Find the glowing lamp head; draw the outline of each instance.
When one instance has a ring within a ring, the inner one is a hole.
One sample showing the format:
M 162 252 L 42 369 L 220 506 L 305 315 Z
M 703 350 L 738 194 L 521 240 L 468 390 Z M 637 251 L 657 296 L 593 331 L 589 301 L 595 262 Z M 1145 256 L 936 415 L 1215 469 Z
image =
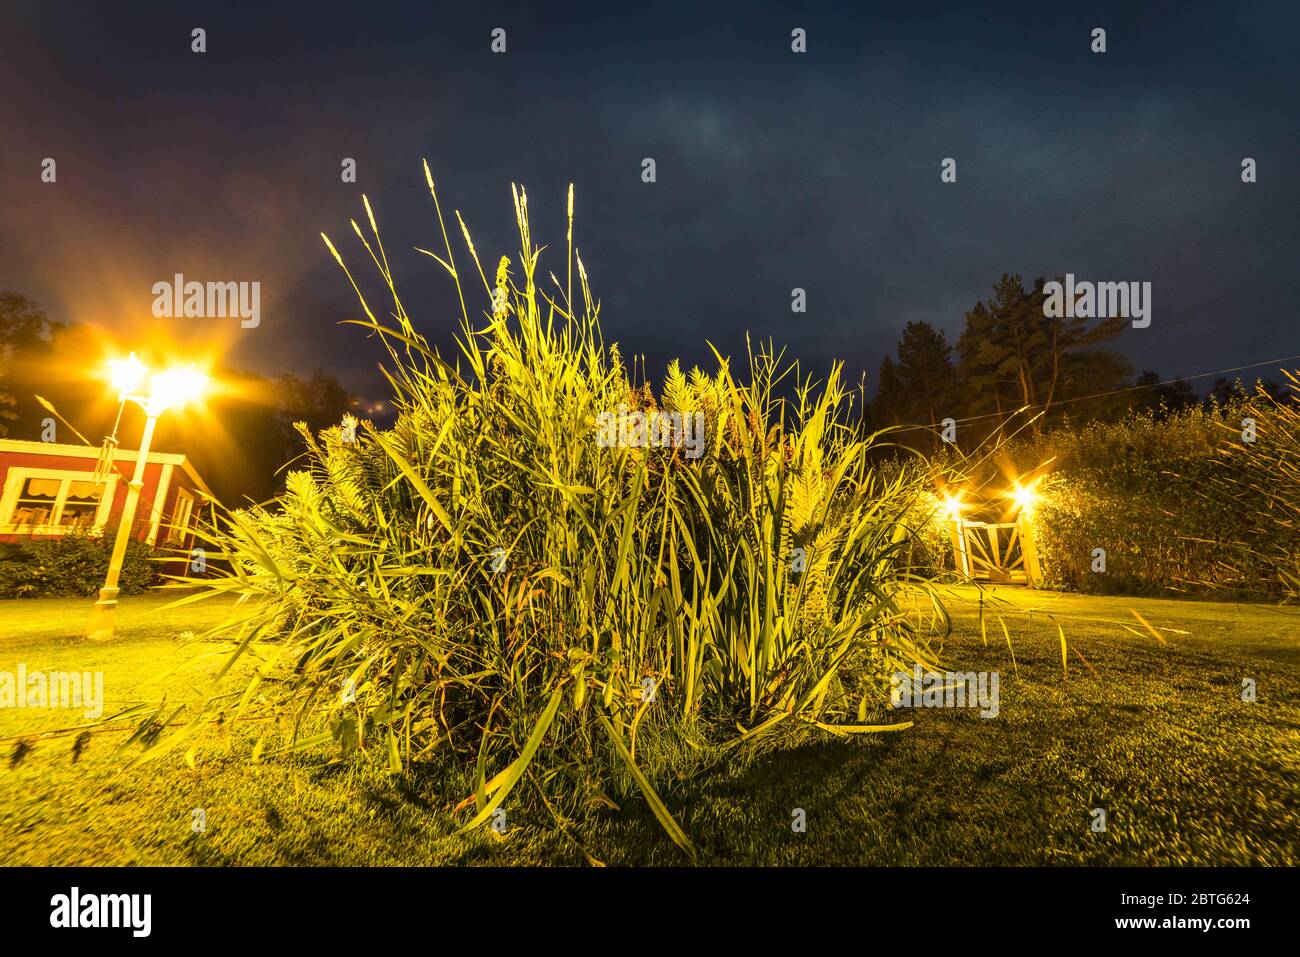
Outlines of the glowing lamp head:
M 955 521 L 960 520 L 963 504 L 960 499 L 960 495 L 945 494 L 943 500 L 944 507 L 948 518 Z
M 150 410 L 157 414 L 170 408 L 178 407 L 196 399 L 202 394 L 207 384 L 207 376 L 192 367 L 172 369 L 153 376 L 149 404 Z
M 139 388 L 148 370 L 135 354 L 131 353 L 128 358 L 109 360 L 110 379 L 113 387 L 118 394 L 120 399 L 124 399 Z
M 1017 484 L 1012 490 L 1010 494 L 1017 508 L 1023 511 L 1030 511 L 1034 506 L 1040 497 L 1033 485 L 1027 486 L 1021 486 Z

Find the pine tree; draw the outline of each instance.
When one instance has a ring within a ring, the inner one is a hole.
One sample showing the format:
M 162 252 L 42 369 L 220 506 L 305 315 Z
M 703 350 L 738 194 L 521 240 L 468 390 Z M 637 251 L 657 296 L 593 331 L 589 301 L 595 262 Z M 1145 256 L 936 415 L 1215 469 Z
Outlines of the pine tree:
M 955 413 L 953 409 L 958 393 L 956 374 L 951 359 L 952 350 L 944 333 L 925 322 L 908 322 L 898 344 L 898 378 L 901 389 L 906 398 L 905 412 L 913 421 L 930 427 L 935 449 L 941 445 L 937 425 L 941 419 Z
M 957 344 L 958 368 L 967 415 L 991 415 L 985 433 L 999 429 L 1007 415 L 1027 406 L 1026 416 L 1044 413 L 1032 424 L 1035 435 L 1040 433 L 1055 408 L 1069 401 L 1071 415 L 1085 418 L 1103 411 L 1108 403 L 1098 399 L 1085 406 L 1076 402 L 1081 398 L 1122 388 L 1133 380 L 1131 365 L 1113 351 L 1095 347 L 1118 336 L 1129 320 L 1122 317 L 1102 319 L 1093 324 L 1087 318 L 1047 317 L 1044 309 L 1046 280 L 1039 276 L 1027 291 L 1019 275 L 1004 275 L 994 287 L 994 297 L 976 304 L 966 315 L 966 326 Z
M 945 417 L 957 414 L 956 405 L 958 394 L 956 373 L 951 360 L 952 349 L 944 333 L 925 322 L 908 322 L 897 345 L 897 361 L 887 356 L 881 363 L 877 393 L 872 406 L 872 421 L 879 425 L 908 425 L 928 427 L 929 432 L 919 429 L 900 432 L 898 441 L 916 448 L 939 448 L 938 423 Z

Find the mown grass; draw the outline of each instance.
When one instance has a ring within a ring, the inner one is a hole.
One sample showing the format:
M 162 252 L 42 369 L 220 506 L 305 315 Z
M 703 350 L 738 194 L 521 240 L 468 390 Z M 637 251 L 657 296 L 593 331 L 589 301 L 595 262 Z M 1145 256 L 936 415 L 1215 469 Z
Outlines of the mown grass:
M 956 627 L 943 648 L 945 666 L 1001 672 L 1001 714 L 986 721 L 973 712 L 916 711 L 912 730 L 770 753 L 665 788 L 665 800 L 700 848 L 699 863 L 722 865 L 994 864 L 1295 864 L 1300 823 L 1300 621 L 1294 610 L 1272 606 L 1089 597 L 1007 590 L 997 593 L 1020 611 L 1000 610 L 1013 641 L 1015 665 L 996 619 L 988 616 L 983 639 L 971 588 L 957 588 L 948 596 Z M 95 734 L 73 762 L 75 733 L 41 736 L 83 722 L 78 712 L 2 710 L 0 714 L 0 860 L 7 864 L 280 865 L 583 864 L 583 854 L 544 817 L 509 815 L 504 837 L 486 829 L 456 836 L 465 814 L 453 815 L 435 782 L 456 770 L 422 764 L 396 775 L 373 753 L 341 760 L 331 747 L 249 763 L 255 726 L 205 730 L 191 768 L 179 754 L 134 767 L 116 750 L 138 723 Z M 0 601 L 0 670 L 104 670 L 108 714 L 126 702 L 195 701 L 225 659 L 225 645 L 176 639 L 181 632 L 201 633 L 229 610 L 215 602 L 162 612 L 163 597 L 124 600 L 115 644 L 81 643 L 85 601 Z M 635 792 L 592 823 L 582 837 L 589 852 L 607 864 L 687 864 Z M 1093 807 L 1107 809 L 1109 828 L 1100 835 L 1090 829 Z M 1058 620 L 1068 636 L 1069 676 L 1062 676 Z M 807 833 L 790 830 L 793 808 L 806 809 Z M 1256 680 L 1258 701 L 1241 701 L 1242 678 Z M 193 808 L 206 811 L 207 831 L 191 832 Z M 1162 642 L 1136 620 L 1133 608 L 1161 634 Z M 32 748 L 14 764 L 17 739 Z

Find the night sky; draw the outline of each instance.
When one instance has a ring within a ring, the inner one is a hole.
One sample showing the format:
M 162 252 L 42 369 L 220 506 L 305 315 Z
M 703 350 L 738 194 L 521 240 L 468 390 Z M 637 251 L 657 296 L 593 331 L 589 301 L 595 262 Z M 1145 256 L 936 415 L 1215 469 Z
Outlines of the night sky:
M 221 345 L 229 364 L 266 373 L 328 369 L 367 397 L 383 396 L 377 345 L 338 321 L 359 315 L 353 293 L 317 235 L 331 234 L 360 276 L 375 276 L 347 223 L 370 195 L 406 302 L 423 332 L 445 347 L 458 319 L 449 283 L 437 265 L 411 248 L 442 245 L 419 163 L 430 160 L 445 206 L 463 210 L 486 268 L 516 249 L 509 184 L 526 185 L 544 265 L 563 275 L 565 185 L 576 183 L 577 243 L 601 300 L 606 337 L 648 357 L 652 375 L 671 357 L 707 361 L 707 341 L 738 355 L 746 332 L 784 344 L 818 371 L 842 357 L 852 378 L 874 372 L 908 320 L 929 320 L 957 338 L 964 314 L 1004 272 L 1153 283 L 1153 323 L 1115 343 L 1139 367 L 1179 376 L 1299 354 L 1300 4 L 1042 4 L 765 4 L 704 11 L 695 3 L 518 6 L 420 3 L 7 4 L 0 16 L 0 287 L 29 294 L 56 319 L 103 325 L 124 348 L 162 326 L 196 350 Z M 154 319 L 151 286 L 178 273 L 199 281 L 261 281 L 262 325 L 243 330 L 236 319 Z M 808 313 L 790 313 L 791 288 L 807 289 Z M 940 183 L 942 158 L 958 160 L 958 183 Z M 206 28 L 208 53 L 191 53 L 191 28 Z M 1106 28 L 1108 53 L 1091 53 L 1091 28 Z M 340 182 L 342 158 L 358 161 L 358 183 Z M 490 32 L 505 27 L 509 52 L 492 54 Z M 57 159 L 58 182 L 41 183 L 42 158 Z M 1257 159 L 1258 183 L 1240 182 L 1245 156 Z M 790 52 L 793 28 L 807 30 L 808 53 Z M 656 158 L 658 182 L 641 182 L 642 158 Z

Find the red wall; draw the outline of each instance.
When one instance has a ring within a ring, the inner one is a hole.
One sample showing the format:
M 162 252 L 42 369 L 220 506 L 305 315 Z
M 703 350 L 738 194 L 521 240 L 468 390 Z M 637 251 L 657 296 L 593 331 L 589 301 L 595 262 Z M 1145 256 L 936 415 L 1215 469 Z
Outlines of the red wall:
M 90 472 L 94 470 L 96 459 L 75 456 L 35 454 L 0 451 L 0 489 L 3 489 L 10 467 L 41 468 Z M 148 537 L 152 516 L 153 504 L 164 467 L 161 463 L 148 462 L 145 468 L 140 500 L 137 507 L 133 537 L 143 540 Z M 110 531 L 116 529 L 126 497 L 127 485 L 134 472 L 135 461 L 114 461 L 113 470 L 121 477 L 116 487 L 107 527 Z M 192 486 L 187 477 L 178 466 L 173 468 L 172 480 L 163 512 L 162 523 L 170 521 L 178 485 Z M 0 534 L 0 540 L 13 541 L 41 536 Z M 159 540 L 163 539 L 165 530 L 160 526 Z

